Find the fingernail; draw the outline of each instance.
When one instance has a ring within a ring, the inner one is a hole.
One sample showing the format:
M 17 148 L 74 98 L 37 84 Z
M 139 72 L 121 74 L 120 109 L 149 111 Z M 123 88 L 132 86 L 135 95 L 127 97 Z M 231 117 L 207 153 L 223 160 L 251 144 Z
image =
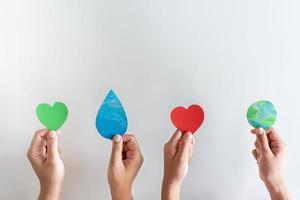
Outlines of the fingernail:
M 54 139 L 56 136 L 56 132 L 54 131 L 50 131 L 49 133 L 49 137 L 50 139 Z
M 62 131 L 60 130 L 58 130 L 56 131 L 57 135 L 61 135 L 62 133 Z
M 186 132 L 188 133 L 184 133 L 186 134 L 184 135 L 186 139 L 192 139 L 192 134 L 190 132 Z
M 121 136 L 119 135 L 115 135 L 113 139 L 113 142 L 120 142 L 121 140 Z
M 264 129 L 263 128 L 259 128 L 258 130 L 258 134 L 261 135 L 263 135 L 264 131 Z

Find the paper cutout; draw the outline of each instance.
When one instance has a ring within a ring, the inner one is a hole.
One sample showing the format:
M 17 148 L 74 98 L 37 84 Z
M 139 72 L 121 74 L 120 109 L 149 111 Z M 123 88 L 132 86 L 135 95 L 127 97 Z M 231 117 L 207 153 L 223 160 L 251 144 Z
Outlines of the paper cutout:
M 64 123 L 66 120 L 68 115 L 68 111 L 67 107 L 64 103 L 60 102 L 57 102 L 52 106 L 46 103 L 42 103 L 37 106 L 36 111 L 37 116 L 40 121 L 43 125 L 50 130 L 54 130 L 55 131 L 59 129 Z
M 104 138 L 111 139 L 117 134 L 122 135 L 126 132 L 128 124 L 126 114 L 121 102 L 119 99 L 112 90 L 110 90 L 103 102 L 98 112 L 96 119 L 96 127 L 100 135 L 104 137 Z
M 180 106 L 175 108 L 171 111 L 171 118 L 172 122 L 176 128 L 183 132 L 183 133 L 188 132 L 195 133 L 197 130 L 202 124 L 204 120 L 204 112 L 202 108 L 198 105 L 192 105 L 187 108 L 187 109 L 183 107 Z
M 277 113 L 276 109 L 273 104 L 269 101 L 263 100 L 256 102 L 249 107 L 247 113 L 247 119 L 250 125 L 254 127 L 255 128 L 262 128 L 266 130 L 272 127 L 272 126 L 275 122 L 277 117 Z

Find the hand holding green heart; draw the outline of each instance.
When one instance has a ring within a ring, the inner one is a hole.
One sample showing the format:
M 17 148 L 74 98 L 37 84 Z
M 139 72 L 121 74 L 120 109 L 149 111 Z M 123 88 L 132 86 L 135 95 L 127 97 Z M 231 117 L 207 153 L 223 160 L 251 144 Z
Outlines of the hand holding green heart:
M 56 102 L 52 107 L 51 105 L 44 103 L 42 103 L 37 106 L 36 111 L 37 116 L 41 123 L 47 127 L 50 130 L 56 131 L 57 130 L 63 125 L 66 120 L 68 115 L 68 111 L 67 107 L 64 103 L 60 102 Z

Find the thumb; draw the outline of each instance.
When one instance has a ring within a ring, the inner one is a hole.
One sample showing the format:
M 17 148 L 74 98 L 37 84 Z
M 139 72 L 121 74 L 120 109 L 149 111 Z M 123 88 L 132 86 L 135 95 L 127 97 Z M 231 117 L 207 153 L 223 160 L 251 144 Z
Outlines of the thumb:
M 177 155 L 180 159 L 187 160 L 188 160 L 189 156 L 189 152 L 192 145 L 192 139 L 193 137 L 191 133 L 189 132 L 188 132 L 184 134 L 181 140 L 182 144 L 180 146 L 178 150 L 178 155 Z
M 122 162 L 122 158 L 123 144 L 122 137 L 119 135 L 115 135 L 113 138 L 112 145 L 112 149 L 111 153 L 110 162 L 111 165 L 115 165 L 117 163 Z
M 58 140 L 57 135 L 55 131 L 50 131 L 47 135 L 47 157 L 50 159 L 55 159 L 59 157 L 58 146 Z
M 266 153 L 271 153 L 271 150 L 269 145 L 268 138 L 265 132 L 262 128 L 259 128 L 257 131 L 256 135 L 257 139 L 261 152 Z

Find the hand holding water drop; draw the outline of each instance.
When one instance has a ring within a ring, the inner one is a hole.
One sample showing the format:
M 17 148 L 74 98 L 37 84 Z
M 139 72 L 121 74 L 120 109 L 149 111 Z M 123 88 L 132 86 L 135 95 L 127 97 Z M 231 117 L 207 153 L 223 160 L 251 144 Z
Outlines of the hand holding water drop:
M 112 199 L 115 200 L 133 200 L 131 189 L 132 190 L 133 183 L 143 163 L 143 156 L 140 150 L 136 136 L 127 134 L 123 136 L 115 135 L 112 142 L 112 149 L 108 171 L 108 179 L 111 191 Z

